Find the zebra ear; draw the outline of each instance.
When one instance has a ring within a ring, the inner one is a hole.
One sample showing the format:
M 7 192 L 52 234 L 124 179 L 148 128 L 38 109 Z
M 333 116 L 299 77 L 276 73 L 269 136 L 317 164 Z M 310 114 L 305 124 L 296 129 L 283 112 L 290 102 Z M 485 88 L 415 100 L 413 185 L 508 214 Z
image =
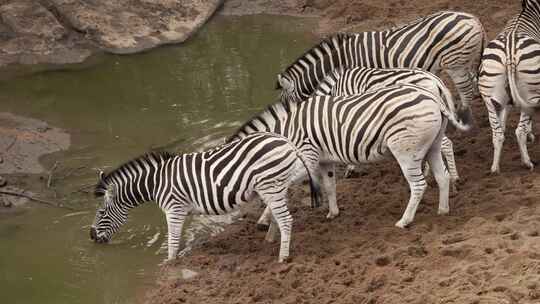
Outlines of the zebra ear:
M 105 171 L 99 170 L 98 175 L 99 177 L 99 181 L 104 181 L 104 172 Z
M 281 74 L 278 74 L 278 82 L 282 89 L 283 88 L 285 90 L 290 92 L 293 91 L 294 87 L 293 88 L 293 83 L 285 77 L 281 76 Z

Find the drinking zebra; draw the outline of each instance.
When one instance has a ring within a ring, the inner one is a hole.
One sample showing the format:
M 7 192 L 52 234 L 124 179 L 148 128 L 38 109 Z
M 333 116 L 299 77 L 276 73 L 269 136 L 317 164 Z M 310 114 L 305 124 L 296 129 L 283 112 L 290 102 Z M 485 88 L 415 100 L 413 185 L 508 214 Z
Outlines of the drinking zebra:
M 367 68 L 358 67 L 349 69 L 338 68 L 324 78 L 315 90 L 313 95 L 330 95 L 334 96 L 360 94 L 370 90 L 378 89 L 396 84 L 414 84 L 428 89 L 433 95 L 438 96 L 444 101 L 451 112 L 455 112 L 453 98 L 450 92 L 440 78 L 428 72 L 418 69 L 413 69 L 397 68 L 389 69 Z M 442 140 L 442 152 L 447 162 L 447 167 L 449 171 L 452 184 L 455 188 L 455 183 L 459 178 L 455 162 L 452 141 L 445 135 Z M 467 123 L 471 120 L 469 111 L 461 113 L 466 115 L 459 117 L 461 121 Z M 354 166 L 350 165 L 347 169 L 346 177 L 354 170 Z M 428 168 L 424 172 L 428 172 Z
M 488 111 L 488 115 L 492 132 L 492 138 L 494 149 L 494 154 L 491 172 L 496 173 L 500 172 L 500 160 L 502 149 L 508 109 L 511 104 L 520 108 L 521 113 L 519 122 L 515 132 L 520 151 L 522 163 L 528 168 L 532 170 L 534 165 L 529 156 L 527 149 L 527 138 L 534 142 L 534 135 L 532 131 L 532 116 L 534 109 L 540 105 L 540 82 L 537 77 L 540 72 L 540 5 L 538 0 L 523 0 L 522 5 L 522 10 L 519 15 L 510 20 L 503 31 L 487 45 L 482 58 L 479 76 L 479 89 Z
M 441 155 L 441 142 L 448 120 L 459 129 L 468 128 L 457 120 L 455 113 L 439 98 L 426 89 L 411 85 L 396 85 L 360 95 L 334 97 L 330 96 L 316 96 L 302 102 L 281 102 L 270 106 L 259 115 L 245 123 L 231 138 L 232 140 L 246 136 L 251 133 L 263 131 L 277 133 L 289 138 L 298 147 L 307 139 L 317 148 L 323 186 L 328 196 L 329 204 L 329 217 L 334 217 L 339 213 L 336 198 L 334 162 L 357 164 L 379 161 L 392 154 L 398 162 L 411 190 L 410 198 L 406 210 L 396 226 L 403 228 L 412 222 L 417 207 L 423 195 L 426 185 L 421 168 L 422 161 L 426 158 L 431 167 L 440 190 L 439 203 L 439 214 L 445 214 L 449 212 L 448 200 L 449 180 Z M 258 224 L 269 224 L 266 210 Z
M 310 172 L 317 167 L 314 147 L 306 142 L 299 149 L 287 139 L 279 135 L 266 133 L 255 133 L 206 152 L 177 155 L 162 153 L 151 153 L 135 159 L 121 166 L 117 169 L 101 177 L 95 191 L 96 195 L 104 197 L 104 205 L 97 210 L 95 221 L 90 230 L 90 237 L 98 243 L 107 242 L 126 220 L 130 209 L 148 201 L 155 201 L 165 214 L 168 228 L 168 259 L 174 259 L 178 252 L 183 224 L 188 214 L 195 213 L 215 215 L 228 213 L 251 200 L 258 195 L 270 209 L 278 225 L 281 235 L 279 262 L 284 261 L 289 255 L 289 247 L 293 220 L 287 208 L 287 191 L 289 186 L 297 176 L 307 175 L 310 179 L 313 207 L 319 206 L 320 194 L 317 178 Z
M 374 31 L 355 34 L 338 34 L 327 38 L 301 56 L 278 76 L 276 88 L 281 90 L 281 100 L 299 101 L 308 98 L 314 91 L 327 74 L 339 67 L 347 68 L 360 67 L 383 68 L 418 68 L 429 71 L 435 74 L 445 71 L 451 78 L 459 92 L 462 109 L 468 109 L 474 96 L 475 90 L 474 80 L 485 40 L 485 32 L 480 22 L 475 16 L 460 12 L 442 11 L 414 21 L 408 24 L 383 31 Z

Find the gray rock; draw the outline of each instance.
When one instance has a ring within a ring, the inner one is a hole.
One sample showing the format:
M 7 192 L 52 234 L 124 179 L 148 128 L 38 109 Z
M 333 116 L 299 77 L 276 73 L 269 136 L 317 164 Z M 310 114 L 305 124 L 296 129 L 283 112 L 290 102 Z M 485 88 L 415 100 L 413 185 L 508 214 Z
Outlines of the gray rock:
M 44 7 L 36 1 L 15 1 L 0 7 L 0 16 L 5 24 L 16 34 L 27 35 L 34 35 L 49 39 L 56 40 L 63 38 L 68 32 L 58 21 L 54 15 Z

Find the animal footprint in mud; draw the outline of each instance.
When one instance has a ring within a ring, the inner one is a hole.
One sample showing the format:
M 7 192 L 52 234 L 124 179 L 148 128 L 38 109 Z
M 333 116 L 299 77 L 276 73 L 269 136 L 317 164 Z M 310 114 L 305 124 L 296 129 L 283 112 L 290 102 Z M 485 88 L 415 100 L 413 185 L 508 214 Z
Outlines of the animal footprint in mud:
M 459 259 L 464 259 L 468 256 L 469 256 L 472 251 L 473 250 L 469 247 L 471 246 L 461 245 L 457 245 L 459 246 L 451 246 L 441 249 L 441 255 L 453 257 Z
M 386 256 L 381 256 L 383 257 L 378 257 L 375 261 L 376 265 L 379 266 L 386 266 L 390 264 L 390 258 Z
M 442 243 L 445 245 L 449 245 L 461 242 L 466 240 L 470 237 L 464 235 L 461 233 L 457 233 L 452 235 L 446 236 L 443 238 Z

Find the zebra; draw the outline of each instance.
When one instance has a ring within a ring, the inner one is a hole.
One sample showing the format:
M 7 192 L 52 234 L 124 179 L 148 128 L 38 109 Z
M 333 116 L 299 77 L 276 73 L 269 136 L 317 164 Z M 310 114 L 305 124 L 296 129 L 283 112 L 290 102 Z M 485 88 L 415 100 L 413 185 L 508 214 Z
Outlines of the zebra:
M 312 198 L 312 207 L 317 207 L 320 203 L 320 188 L 317 178 L 310 171 L 317 167 L 313 160 L 316 151 L 307 143 L 300 150 L 287 139 L 276 134 L 264 133 L 255 133 L 209 151 L 189 154 L 150 153 L 126 163 L 106 175 L 102 175 L 95 191 L 96 196 L 105 198 L 103 206 L 97 210 L 95 219 L 90 231 L 90 237 L 97 243 L 108 242 L 113 235 L 127 219 L 129 210 L 147 201 L 155 201 L 165 214 L 168 228 L 168 260 L 174 259 L 178 252 L 184 221 L 190 213 L 216 215 L 228 213 L 251 200 L 258 195 L 270 209 L 277 222 L 281 235 L 279 262 L 285 261 L 289 256 L 290 239 L 293 219 L 287 208 L 287 189 L 302 170 L 310 179 Z
M 361 95 L 339 96 L 315 96 L 301 102 L 282 101 L 272 105 L 239 128 L 230 140 L 244 137 L 253 132 L 273 132 L 287 137 L 299 148 L 307 138 L 318 150 L 318 160 L 322 185 L 328 197 L 329 205 L 328 219 L 339 215 L 336 197 L 334 162 L 357 164 L 379 161 L 391 154 L 396 158 L 409 185 L 411 192 L 408 205 L 401 219 L 395 224 L 402 229 L 411 223 L 426 186 L 421 168 L 421 164 L 425 157 L 430 164 L 440 191 L 439 202 L 439 214 L 445 214 L 449 212 L 448 198 L 449 178 L 441 156 L 441 142 L 448 120 L 459 129 L 467 129 L 441 99 L 424 88 L 412 85 L 394 85 L 376 91 L 372 90 Z M 264 226 L 268 225 L 268 211 L 266 209 L 258 223 Z
M 493 40 L 489 42 L 483 54 L 479 74 L 479 90 L 487 109 L 491 129 L 494 152 L 491 173 L 500 173 L 500 161 L 509 106 L 514 105 L 520 109 L 520 119 L 515 131 L 523 165 L 531 170 L 535 167 L 527 151 L 527 139 L 533 142 L 535 138 L 532 132 L 532 116 L 534 109 L 540 105 L 540 82 L 537 75 L 540 71 L 540 5 L 538 0 L 523 0 L 522 5 L 522 11 L 508 22 L 503 31 Z
M 360 67 L 383 68 L 418 68 L 429 71 L 435 74 L 445 71 L 451 78 L 459 92 L 461 103 L 461 109 L 468 112 L 475 93 L 475 77 L 480 58 L 486 39 L 486 35 L 483 26 L 475 16 L 466 13 L 450 11 L 441 11 L 404 25 L 381 31 L 375 31 L 356 33 L 340 33 L 325 39 L 301 56 L 281 73 L 277 77 L 276 89 L 281 89 L 280 100 L 300 101 L 309 97 L 328 73 L 339 67 L 347 68 Z
M 361 94 L 369 90 L 373 90 L 395 84 L 414 84 L 430 90 L 433 94 L 442 98 L 451 112 L 455 112 L 453 98 L 450 92 L 440 78 L 426 71 L 418 69 L 396 68 L 390 69 L 368 68 L 357 67 L 349 69 L 338 68 L 324 78 L 315 90 L 313 95 L 330 95 L 335 96 L 344 95 Z M 447 166 L 450 176 L 451 183 L 454 187 L 459 177 L 455 163 L 452 141 L 445 135 L 442 140 L 442 152 L 447 161 Z M 461 121 L 467 124 L 471 119 L 468 112 L 462 112 L 463 116 L 459 117 Z M 349 165 L 345 174 L 348 176 L 354 170 L 354 166 Z M 427 168 L 424 172 L 425 176 L 429 172 Z

